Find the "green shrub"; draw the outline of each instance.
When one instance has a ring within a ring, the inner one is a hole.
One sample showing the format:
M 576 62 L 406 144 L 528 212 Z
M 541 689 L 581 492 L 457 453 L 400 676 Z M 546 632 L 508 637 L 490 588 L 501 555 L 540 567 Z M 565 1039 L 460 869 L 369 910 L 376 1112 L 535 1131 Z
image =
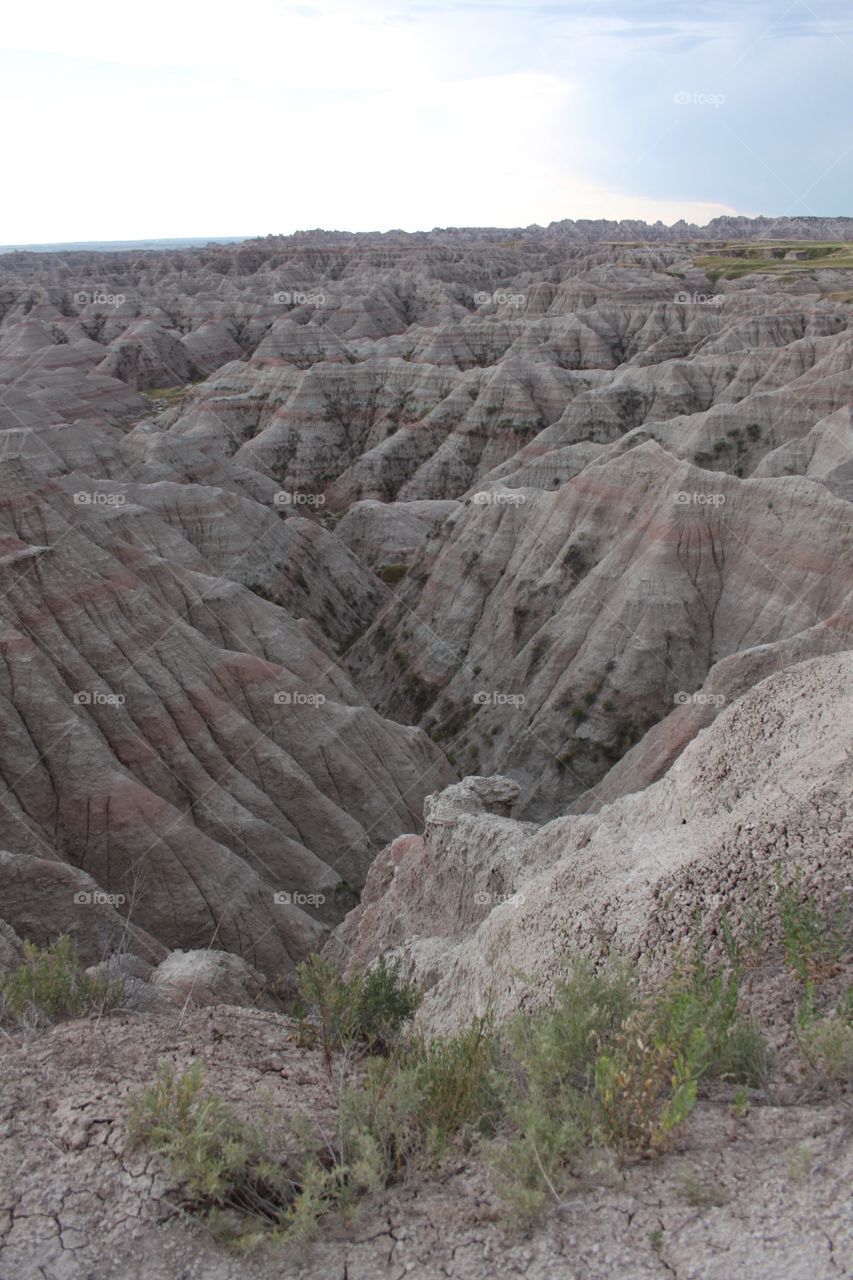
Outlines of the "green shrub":
M 832 918 L 825 917 L 818 907 L 813 896 L 804 897 L 802 890 L 802 870 L 797 868 L 793 884 L 783 885 L 780 870 L 777 866 L 777 905 L 781 928 L 783 950 L 786 961 L 804 982 L 813 981 L 830 976 L 838 971 L 839 962 L 850 939 L 850 913 L 848 896 L 844 894 L 837 912 Z
M 848 1089 L 853 1088 L 853 1025 L 842 1017 L 834 1016 L 815 1020 L 800 1031 L 800 1040 L 807 1057 L 821 1072 L 832 1080 Z
M 317 1030 L 329 1070 L 333 1055 L 361 1041 L 373 1053 L 386 1051 L 404 1024 L 411 1019 L 418 1006 L 420 996 L 415 986 L 400 979 L 400 960 L 389 964 L 383 955 L 367 972 L 356 971 L 349 979 L 343 979 L 328 960 L 315 955 L 298 966 L 297 973 L 300 999 L 304 1010 L 303 1021 L 310 1019 Z
M 400 1059 L 405 1069 L 414 1071 L 422 1087 L 422 1102 L 419 1114 L 419 1125 L 429 1137 L 426 1147 L 433 1153 L 443 1151 L 449 1136 L 457 1134 L 471 1135 L 493 1131 L 501 1106 L 497 1075 L 499 1043 L 489 1018 L 476 1017 L 467 1028 L 456 1036 L 428 1040 L 420 1036 L 410 1041 L 400 1050 Z
M 90 977 L 83 969 L 73 940 L 66 934 L 49 947 L 43 950 L 29 942 L 24 944 L 25 960 L 20 967 L 0 980 L 0 1021 L 21 1025 L 44 1026 L 62 1019 L 104 1012 L 120 1003 L 123 995 L 122 983 L 102 977 Z
M 368 1059 L 362 1087 L 347 1090 L 342 1108 L 343 1164 L 348 1165 L 367 1157 L 386 1183 L 406 1175 L 413 1163 L 432 1163 L 444 1154 L 452 1137 L 463 1135 L 469 1140 L 475 1135 L 493 1131 L 500 1109 L 496 1070 L 497 1041 L 488 1020 L 477 1018 L 458 1036 L 428 1040 L 418 1037 L 397 1048 L 389 1057 Z
M 397 960 L 390 964 L 381 955 L 376 963 L 365 972 L 356 974 L 349 984 L 355 996 L 355 1036 L 367 1043 L 374 1052 L 385 1049 L 403 1025 L 413 1017 L 420 1001 L 420 994 L 416 986 L 400 978 L 401 962 Z
M 203 1092 L 203 1066 L 198 1062 L 180 1077 L 171 1064 L 161 1063 L 157 1081 L 132 1100 L 128 1128 L 131 1150 L 144 1145 L 159 1154 L 174 1185 L 174 1198 L 179 1205 L 205 1217 L 226 1208 L 269 1224 L 280 1224 L 298 1189 L 269 1152 L 267 1141 L 260 1131 L 238 1118 L 221 1098 Z
M 639 1005 L 638 987 L 628 970 L 614 964 L 598 974 L 587 960 L 572 961 L 566 980 L 557 986 L 553 1008 L 540 1011 L 533 1016 L 519 1015 L 507 1028 L 504 1086 L 507 1092 L 505 1108 L 510 1134 L 508 1141 L 494 1146 L 493 1157 L 506 1194 L 523 1220 L 536 1217 L 551 1198 L 562 1196 L 577 1180 L 581 1155 L 591 1147 L 604 1144 L 605 1137 L 594 1095 L 596 1066 L 603 1046 L 613 1040 Z
M 737 976 L 708 970 L 698 950 L 659 992 L 643 997 L 630 970 L 613 962 L 597 973 L 586 960 L 572 963 L 567 980 L 558 986 L 553 1009 L 516 1019 L 507 1030 L 507 1056 L 503 1074 L 508 1138 L 494 1146 L 494 1159 L 508 1198 L 523 1218 L 535 1217 L 551 1199 L 560 1199 L 586 1177 L 591 1158 L 599 1148 L 611 1148 L 621 1160 L 654 1155 L 664 1151 L 671 1133 L 685 1121 L 694 1107 L 700 1082 L 710 1076 L 747 1084 L 764 1083 L 769 1067 L 769 1051 L 757 1028 L 739 1017 Z
M 810 1064 L 819 1072 L 837 1084 L 849 1089 L 853 1088 L 853 986 L 848 986 L 836 1009 L 828 1015 L 820 1015 L 815 1006 L 815 989 L 813 983 L 807 983 L 798 1019 L 797 1036 L 802 1052 Z
M 593 1079 L 595 1061 L 601 1044 L 616 1034 L 639 1005 L 639 992 L 634 978 L 626 967 L 613 963 L 599 973 L 587 959 L 579 958 L 568 962 L 566 979 L 556 986 L 553 1007 L 537 1012 L 534 1016 L 518 1015 L 508 1026 L 507 1035 L 511 1053 L 521 1066 L 528 1081 L 528 1092 L 545 1102 L 563 1092 L 566 1087 L 587 1088 Z
M 671 1132 L 685 1121 L 695 1105 L 698 1079 L 706 1052 L 706 1038 L 702 1027 L 693 1027 L 686 1040 L 680 1042 L 652 1039 L 641 1011 L 627 1022 L 611 1048 L 597 1058 L 595 1072 L 595 1095 L 604 1135 L 621 1157 L 655 1155 L 665 1150 Z
M 242 1120 L 221 1097 L 203 1091 L 203 1067 L 198 1062 L 180 1076 L 172 1064 L 162 1063 L 155 1083 L 131 1100 L 128 1133 L 130 1148 L 146 1147 L 159 1155 L 172 1188 L 170 1197 L 178 1206 L 201 1218 L 217 1237 L 246 1249 L 271 1233 L 282 1239 L 307 1239 L 314 1235 L 318 1221 L 337 1204 L 343 1179 L 341 1170 L 332 1163 L 327 1167 L 318 1158 L 314 1149 L 276 1150 L 277 1138 Z
M 621 1156 L 653 1154 L 664 1149 L 671 1132 L 684 1122 L 695 1104 L 699 1082 L 709 1076 L 755 1086 L 765 1081 L 769 1067 L 769 1049 L 756 1027 L 738 1016 L 739 987 L 736 974 L 708 968 L 698 943 L 690 963 L 679 968 L 661 990 L 645 998 L 597 1059 L 595 1080 L 597 1100 L 608 1140 Z
M 697 944 L 691 963 L 678 970 L 656 999 L 651 1017 L 655 1039 L 673 1045 L 698 1047 L 693 1037 L 701 1031 L 702 1049 L 693 1063 L 697 1080 L 707 1076 L 756 1087 L 765 1084 L 771 1064 L 770 1052 L 765 1040 L 752 1021 L 741 1018 L 738 1013 L 739 987 L 737 971 L 710 970 Z
M 768 921 L 771 905 L 770 890 L 765 882 L 750 887 L 747 902 L 740 912 L 741 920 L 736 933 L 727 912 L 722 913 L 721 932 L 724 945 L 731 966 L 738 971 L 755 967 L 764 955 L 768 946 Z

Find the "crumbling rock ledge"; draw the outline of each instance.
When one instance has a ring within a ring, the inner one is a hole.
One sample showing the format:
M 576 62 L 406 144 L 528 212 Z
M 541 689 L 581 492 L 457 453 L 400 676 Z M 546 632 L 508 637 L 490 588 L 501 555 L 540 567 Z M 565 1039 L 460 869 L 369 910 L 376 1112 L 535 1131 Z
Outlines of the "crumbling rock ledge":
M 546 1000 L 569 952 L 598 956 L 611 949 L 641 963 L 651 975 L 665 970 L 692 935 L 697 917 L 712 958 L 721 952 L 720 921 L 726 911 L 735 930 L 757 884 L 773 882 L 777 863 L 786 879 L 801 869 L 804 890 L 824 903 L 837 902 L 848 883 L 853 821 L 848 804 L 853 776 L 849 708 L 853 701 L 853 653 L 807 660 L 764 679 L 699 732 L 661 779 L 642 792 L 625 795 L 593 812 L 560 818 L 539 827 L 488 813 L 488 805 L 505 804 L 516 794 L 509 779 L 468 778 L 427 799 L 425 836 L 402 836 L 385 849 L 371 868 L 362 903 L 336 930 L 327 950 L 344 965 L 366 964 L 384 952 L 400 957 L 408 975 L 428 988 L 418 1017 L 425 1030 L 448 1033 L 488 1007 L 503 1018 L 531 1000 Z

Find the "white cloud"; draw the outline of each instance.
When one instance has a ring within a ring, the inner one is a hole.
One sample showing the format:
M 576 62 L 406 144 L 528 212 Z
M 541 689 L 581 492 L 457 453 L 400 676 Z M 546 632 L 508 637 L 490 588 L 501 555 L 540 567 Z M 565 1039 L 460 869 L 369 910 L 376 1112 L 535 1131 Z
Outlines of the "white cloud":
M 524 225 L 567 217 L 628 217 L 701 221 L 729 209 L 710 203 L 649 199 L 584 176 L 589 94 L 588 71 L 577 62 L 544 71 L 527 49 L 514 47 L 518 14 L 502 22 L 470 13 L 411 15 L 409 21 L 390 21 L 387 11 L 368 5 L 321 4 L 318 12 L 263 0 L 246 0 L 238 10 L 220 0 L 201 6 L 154 0 L 142 11 L 91 0 L 82 11 L 49 1 L 38 9 L 12 11 L 3 42 L 20 53 L 19 72 L 2 80 L 0 108 L 8 119 L 26 118 L 26 130 L 9 130 L 4 143 L 4 169 L 15 196 L 0 209 L 0 242 L 263 233 L 318 226 L 355 230 L 463 225 Z

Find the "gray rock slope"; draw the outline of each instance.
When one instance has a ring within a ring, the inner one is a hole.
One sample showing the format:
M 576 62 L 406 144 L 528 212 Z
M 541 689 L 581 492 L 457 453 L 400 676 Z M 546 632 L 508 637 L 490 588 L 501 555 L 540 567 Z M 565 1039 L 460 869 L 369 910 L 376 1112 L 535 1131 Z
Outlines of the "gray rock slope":
M 317 233 L 168 253 L 11 255 L 0 262 L 0 624 L 3 636 L 0 843 L 12 856 L 53 862 L 91 876 L 101 891 L 124 897 L 119 916 L 162 949 L 224 948 L 270 975 L 288 968 L 352 907 L 375 852 L 400 833 L 419 831 L 424 798 L 462 774 L 506 774 L 521 788 L 516 814 L 535 821 L 596 810 L 663 777 L 699 732 L 770 675 L 851 645 L 851 271 L 844 263 L 848 222 L 721 220 L 703 229 L 569 222 L 511 233 L 464 229 L 370 237 Z M 839 242 L 810 255 L 755 238 L 768 235 Z

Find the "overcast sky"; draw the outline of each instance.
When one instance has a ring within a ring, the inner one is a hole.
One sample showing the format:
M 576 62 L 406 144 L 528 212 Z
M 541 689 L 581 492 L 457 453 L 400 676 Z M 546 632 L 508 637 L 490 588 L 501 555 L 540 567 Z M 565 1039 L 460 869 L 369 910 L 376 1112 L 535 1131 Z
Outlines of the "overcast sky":
M 278 0 L 146 0 L 146 5 L 119 5 L 115 0 L 33 1 L 6 9 L 0 38 L 0 104 L 4 125 L 0 243 L 255 234 L 319 227 L 358 230 L 465 225 L 515 226 L 580 216 L 705 221 L 720 213 L 853 215 L 853 7 L 845 0 L 731 0 L 549 0 L 488 0 L 291 4 Z

